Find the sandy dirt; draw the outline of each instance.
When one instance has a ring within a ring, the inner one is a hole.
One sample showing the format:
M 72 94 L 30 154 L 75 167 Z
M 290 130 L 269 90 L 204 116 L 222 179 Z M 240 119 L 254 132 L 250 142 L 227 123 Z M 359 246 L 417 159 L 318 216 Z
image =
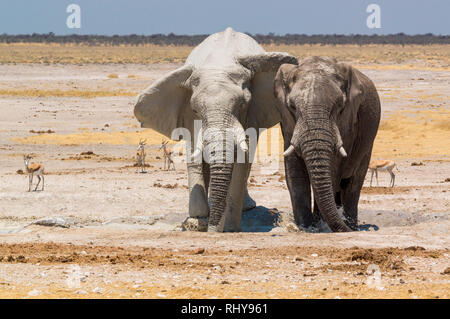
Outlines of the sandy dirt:
M 167 72 L 176 68 L 178 64 L 139 65 L 56 65 L 19 64 L 0 66 L 0 157 L 0 298 L 122 298 L 224 298 L 449 298 L 450 292 L 450 142 L 450 70 L 439 68 L 383 68 L 379 66 L 361 66 L 360 70 L 374 80 L 382 101 L 383 119 L 372 157 L 379 159 L 394 159 L 397 164 L 395 188 L 388 188 L 389 174 L 379 173 L 379 187 L 369 187 L 370 178 L 368 174 L 361 196 L 359 220 L 361 231 L 347 234 L 313 233 L 300 230 L 292 223 L 292 210 L 284 178 L 283 163 L 265 160 L 254 164 L 248 189 L 259 207 L 243 214 L 242 233 L 211 234 L 181 231 L 180 225 L 187 216 L 188 193 L 184 155 L 177 158 L 175 171 L 164 171 L 159 146 L 163 137 L 149 130 L 142 130 L 133 116 L 134 95 Z M 31 153 L 34 162 L 44 163 L 46 172 L 44 191 L 29 192 L 22 157 Z M 137 143 L 142 136 L 148 139 L 148 165 L 146 174 L 137 173 L 134 167 Z

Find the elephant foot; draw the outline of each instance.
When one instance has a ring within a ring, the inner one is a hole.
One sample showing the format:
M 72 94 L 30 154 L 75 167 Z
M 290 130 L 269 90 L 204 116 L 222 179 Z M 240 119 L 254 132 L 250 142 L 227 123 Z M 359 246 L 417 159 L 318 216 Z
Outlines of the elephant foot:
M 206 217 L 198 217 L 194 218 L 192 217 L 188 217 L 182 224 L 182 230 L 185 231 L 191 231 L 206 232 L 208 229 L 208 218 Z
M 345 224 L 354 231 L 358 231 L 359 230 L 358 225 L 357 218 L 356 220 L 351 216 L 346 214 L 344 210 L 343 219 Z
M 208 226 L 208 230 L 206 231 L 211 232 L 218 232 L 217 226 L 210 226 L 212 225 Z
M 243 211 L 247 211 L 256 208 L 256 203 L 248 194 L 246 195 L 243 207 Z

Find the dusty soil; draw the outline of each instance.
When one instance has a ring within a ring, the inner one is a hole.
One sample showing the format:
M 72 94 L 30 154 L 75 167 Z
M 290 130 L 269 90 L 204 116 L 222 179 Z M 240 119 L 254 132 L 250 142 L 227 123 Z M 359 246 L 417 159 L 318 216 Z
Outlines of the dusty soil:
M 145 65 L 135 64 L 113 65 L 56 65 L 19 64 L 0 66 L 0 111 L 0 298 L 87 298 L 91 297 L 176 298 L 266 297 L 271 298 L 448 298 L 450 289 L 450 219 L 450 133 L 449 116 L 450 70 L 439 68 L 408 67 L 393 69 L 367 65 L 360 68 L 377 84 L 382 102 L 383 122 L 374 149 L 374 158 L 396 160 L 396 187 L 388 189 L 389 177 L 386 173 L 379 173 L 379 187 L 369 187 L 369 175 L 361 195 L 359 220 L 361 231 L 348 234 L 313 233 L 298 229 L 292 223 L 291 208 L 282 161 L 267 169 L 270 159 L 254 163 L 249 191 L 258 204 L 257 208 L 244 214 L 242 233 L 215 234 L 183 232 L 179 226 L 187 216 L 188 191 L 184 155 L 177 158 L 175 171 L 163 171 L 162 153 L 157 149 L 163 137 L 149 130 L 141 130 L 132 113 L 134 95 L 162 75 L 178 66 L 174 64 Z M 42 162 L 46 168 L 45 191 L 28 192 L 22 154 L 31 154 L 34 162 Z M 142 136 L 148 139 L 148 165 L 146 174 L 137 173 L 134 166 L 137 142 Z

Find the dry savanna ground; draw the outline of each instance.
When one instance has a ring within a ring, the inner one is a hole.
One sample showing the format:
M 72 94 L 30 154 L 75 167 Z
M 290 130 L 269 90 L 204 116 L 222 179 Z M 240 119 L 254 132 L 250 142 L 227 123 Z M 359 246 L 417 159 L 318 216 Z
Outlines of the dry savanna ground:
M 269 51 L 287 51 L 301 58 L 311 55 L 328 55 L 356 66 L 376 83 L 382 103 L 382 120 L 373 151 L 373 159 L 393 159 L 397 164 L 395 188 L 387 188 L 389 176 L 382 172 L 379 176 L 379 186 L 369 187 L 370 175 L 366 180 L 361 196 L 359 221 L 362 231 L 347 234 L 311 233 L 297 228 L 292 222 L 292 210 L 285 182 L 282 158 L 261 155 L 253 167 L 248 190 L 258 204 L 258 208 L 244 213 L 241 233 L 210 234 L 181 231 L 180 225 L 187 215 L 188 193 L 184 156 L 175 156 L 176 171 L 164 171 L 159 146 L 164 137 L 153 131 L 140 128 L 133 115 L 134 96 L 152 82 L 180 65 L 193 48 L 185 46 L 108 46 L 25 44 L 0 44 L 0 289 L 0 298 L 181 298 L 448 298 L 450 289 L 449 235 L 450 189 L 450 46 L 345 45 L 341 46 L 302 45 L 296 46 L 264 46 Z M 45 191 L 27 192 L 27 177 L 23 173 L 23 154 L 31 154 L 34 162 L 44 163 L 46 172 Z M 134 165 L 139 138 L 147 138 L 148 165 L 146 174 L 137 173 Z M 260 141 L 259 150 L 283 144 L 276 126 Z

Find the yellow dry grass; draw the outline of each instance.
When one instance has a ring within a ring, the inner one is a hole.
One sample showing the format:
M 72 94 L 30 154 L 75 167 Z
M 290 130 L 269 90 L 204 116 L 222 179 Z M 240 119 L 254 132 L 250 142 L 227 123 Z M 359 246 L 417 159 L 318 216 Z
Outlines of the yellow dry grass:
M 450 156 L 450 111 L 442 108 L 434 110 L 405 111 L 397 112 L 381 122 L 374 145 L 372 157 L 376 159 L 405 158 L 423 158 L 437 156 Z M 150 129 L 146 129 L 138 132 L 89 132 L 85 130 L 71 134 L 43 134 L 20 138 L 13 138 L 14 142 L 25 144 L 49 144 L 68 145 L 101 144 L 121 145 L 126 144 L 137 144 L 141 138 L 147 139 L 147 144 L 160 144 L 166 137 Z M 258 160 L 266 161 L 271 159 L 271 155 L 276 156 L 278 148 L 278 157 L 282 160 L 283 140 L 279 124 L 265 132 L 260 138 L 256 155 Z
M 446 71 L 450 66 L 450 45 L 404 45 L 406 46 L 388 44 L 386 45 L 377 45 L 376 44 L 363 46 L 355 45 L 279 45 L 277 46 L 273 45 L 265 46 L 266 51 L 286 51 L 302 59 L 308 56 L 320 55 L 331 56 L 340 61 L 348 61 L 355 65 L 364 66 L 367 64 L 376 64 L 370 66 L 371 68 L 388 69 L 411 69 L 427 67 L 428 68 L 445 68 Z M 394 65 L 380 65 L 385 63 Z
M 138 144 L 141 139 L 147 139 L 147 144 L 160 144 L 163 139 L 167 139 L 166 137 L 150 129 L 146 129 L 139 132 L 126 132 L 122 131 L 118 132 L 88 132 L 84 131 L 70 134 L 49 134 L 37 135 L 21 138 L 12 138 L 14 142 L 25 144 L 46 144 L 69 145 L 105 144 L 113 145 Z
M 186 46 L 165 46 L 151 45 L 129 46 L 125 45 L 117 46 L 91 46 L 83 44 L 53 44 L 31 43 L 20 43 L 10 44 L 0 43 L 0 63 L 18 63 L 63 64 L 95 64 L 124 63 L 150 64 L 157 63 L 182 63 L 193 48 Z
M 53 44 L 31 43 L 16 43 L 12 44 L 0 43 L 0 63 L 35 63 L 52 64 L 56 63 L 69 64 L 84 64 L 133 63 L 145 64 L 162 63 L 182 63 L 194 47 L 190 46 L 162 46 L 149 44 L 136 46 L 125 45 L 115 46 L 92 46 L 84 44 Z M 339 61 L 350 61 L 356 65 L 376 64 L 370 68 L 409 69 L 424 68 L 442 70 L 448 70 L 450 66 L 450 45 L 367 45 L 363 46 L 353 45 L 266 45 L 262 46 L 268 51 L 286 51 L 302 59 L 312 55 L 323 55 L 336 57 Z M 391 65 L 382 65 L 387 63 Z
M 39 89 L 0 89 L 0 96 L 7 96 L 30 97 L 70 97 L 93 98 L 97 97 L 118 96 L 136 96 L 139 92 L 133 92 L 122 90 L 106 91 L 108 90 L 71 90 L 51 89 L 47 90 Z
M 441 108 L 434 110 L 404 111 L 395 113 L 385 120 L 381 122 L 374 146 L 372 157 L 375 159 L 398 158 L 420 158 L 436 156 L 450 156 L 450 110 Z
M 396 112 L 381 122 L 373 147 L 372 158 L 377 159 L 406 158 L 426 158 L 436 156 L 445 156 L 450 157 L 450 109 L 438 108 L 434 110 L 402 111 Z M 278 136 L 278 150 L 282 158 L 283 140 L 279 124 L 271 129 L 267 136 L 262 136 L 259 142 L 258 149 L 258 155 L 266 154 L 271 156 L 271 134 Z

